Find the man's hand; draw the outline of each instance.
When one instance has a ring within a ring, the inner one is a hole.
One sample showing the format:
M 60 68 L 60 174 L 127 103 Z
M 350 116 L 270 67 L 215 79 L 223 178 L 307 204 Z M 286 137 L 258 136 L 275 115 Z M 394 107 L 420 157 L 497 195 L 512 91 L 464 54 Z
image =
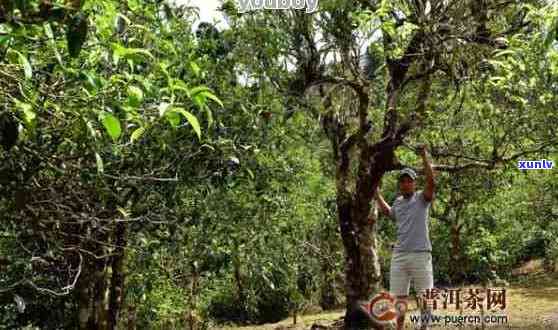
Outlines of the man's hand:
M 427 148 L 426 144 L 420 144 L 417 148 L 417 153 L 424 159 L 427 155 Z
M 376 187 L 374 194 L 374 198 L 377 199 L 379 195 L 381 186 L 381 181 L 379 181 Z
M 431 164 L 427 156 L 427 149 L 425 144 L 422 144 L 417 147 L 418 154 L 422 157 L 424 166 L 424 170 L 426 177 L 426 186 L 423 192 L 424 197 L 427 202 L 433 201 L 435 188 L 434 173 Z
M 382 213 L 387 216 L 390 217 L 391 213 L 391 208 L 383 198 L 380 191 L 380 184 L 378 184 L 374 196 L 376 200 L 377 205 Z

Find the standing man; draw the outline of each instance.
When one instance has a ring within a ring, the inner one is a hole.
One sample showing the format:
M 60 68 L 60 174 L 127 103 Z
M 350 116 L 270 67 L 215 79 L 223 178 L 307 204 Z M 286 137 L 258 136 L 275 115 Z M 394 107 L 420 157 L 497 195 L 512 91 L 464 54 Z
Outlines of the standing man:
M 390 270 L 390 292 L 396 296 L 396 300 L 407 302 L 411 279 L 418 295 L 424 290 L 433 288 L 432 258 L 431 253 L 432 249 L 428 227 L 428 212 L 434 197 L 435 186 L 434 175 L 430 162 L 427 157 L 426 146 L 421 146 L 418 150 L 423 161 L 426 178 L 426 185 L 424 190 L 415 192 L 416 172 L 409 168 L 402 169 L 399 175 L 399 190 L 401 195 L 397 197 L 391 207 L 385 202 L 378 188 L 375 196 L 379 208 L 383 214 L 395 220 L 397 225 L 397 242 L 393 251 Z M 404 329 L 404 313 L 397 318 L 397 330 Z M 430 314 L 421 312 L 423 317 L 428 318 Z M 426 329 L 426 324 L 422 321 L 422 329 Z

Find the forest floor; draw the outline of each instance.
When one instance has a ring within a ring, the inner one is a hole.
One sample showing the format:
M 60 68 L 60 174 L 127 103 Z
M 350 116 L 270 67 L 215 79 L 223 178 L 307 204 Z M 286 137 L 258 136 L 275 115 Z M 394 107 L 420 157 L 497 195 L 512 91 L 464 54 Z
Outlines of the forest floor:
M 505 310 L 496 315 L 507 315 L 507 322 L 485 324 L 485 328 L 490 330 L 511 329 L 558 329 L 558 273 L 540 273 L 521 277 L 513 281 L 506 289 L 506 306 Z M 284 330 L 291 329 L 295 330 L 310 329 L 313 324 L 321 324 L 326 325 L 331 324 L 343 317 L 345 311 L 341 309 L 314 314 L 298 315 L 297 324 L 293 325 L 293 318 L 289 317 L 277 323 L 249 326 L 223 326 L 214 329 L 225 330 Z M 441 322 L 432 325 L 430 329 L 482 329 L 480 324 L 475 325 L 469 324 L 458 327 L 456 322 L 461 312 L 449 307 L 446 309 L 439 309 L 433 314 L 442 316 Z M 414 298 L 409 305 L 409 310 L 405 320 L 407 329 L 415 329 L 416 325 L 411 322 L 410 315 L 417 315 L 418 311 Z M 471 310 L 464 309 L 461 315 L 480 315 Z M 479 288 L 479 286 L 472 285 L 464 287 L 465 291 L 469 288 Z M 449 323 L 445 324 L 445 315 Z

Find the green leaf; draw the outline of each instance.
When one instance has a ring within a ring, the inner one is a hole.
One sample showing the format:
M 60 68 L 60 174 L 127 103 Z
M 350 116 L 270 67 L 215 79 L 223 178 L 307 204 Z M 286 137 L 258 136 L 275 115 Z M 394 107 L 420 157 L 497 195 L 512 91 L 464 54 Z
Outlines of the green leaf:
M 199 139 L 201 139 L 201 130 L 199 122 L 196 116 L 195 116 L 189 112 L 182 108 L 176 107 L 172 109 L 172 111 L 177 112 L 184 116 L 187 120 L 194 130 Z
M 221 100 L 213 93 L 211 89 L 205 86 L 198 86 L 196 87 L 195 87 L 190 90 L 190 94 L 194 102 L 197 105 L 201 108 L 205 103 L 205 99 L 210 99 L 214 101 L 220 105 L 221 107 L 225 107 L 224 106 Z
M 163 117 L 167 111 L 170 107 L 170 104 L 165 102 L 163 102 L 158 106 L 159 116 L 162 117 Z
M 31 104 L 25 103 L 15 99 L 16 107 L 20 109 L 23 114 L 24 123 L 25 123 L 28 128 L 33 128 L 35 123 L 36 118 L 36 114 Z
M 54 39 L 54 36 L 50 23 L 45 23 L 44 26 L 45 33 L 48 38 L 50 39 Z
M 99 78 L 94 72 L 90 72 L 82 71 L 79 76 L 85 79 L 86 84 L 85 85 L 86 89 L 90 92 L 96 92 L 101 86 L 101 82 Z
M 32 69 L 31 65 L 26 56 L 21 53 L 17 51 L 16 52 L 18 55 L 18 61 L 21 66 L 22 64 L 22 66 L 24 70 L 24 75 L 26 79 L 31 79 L 32 77 Z
M 143 92 L 139 87 L 135 86 L 129 86 L 128 89 L 128 104 L 133 107 L 139 107 L 143 101 L 144 96 Z
M 121 126 L 119 120 L 111 114 L 109 113 L 103 113 L 101 116 L 101 121 L 106 130 L 113 140 L 114 141 L 115 141 L 120 137 L 121 133 Z
M 496 58 L 507 55 L 512 55 L 516 54 L 516 51 L 511 49 L 507 49 L 505 50 L 499 51 L 495 53 L 494 58 Z
M 194 96 L 199 93 L 206 91 L 212 92 L 211 91 L 211 89 L 206 86 L 200 85 L 202 86 L 198 86 L 191 89 L 190 92 L 191 95 Z
M 211 109 L 208 108 L 210 107 L 205 107 L 208 119 L 208 129 L 212 126 L 213 122 L 213 118 Z
M 173 128 L 176 128 L 180 123 L 180 114 L 176 112 L 171 110 L 172 111 L 166 111 L 164 114 L 164 115 L 167 119 Z
M 117 211 L 122 214 L 123 217 L 125 218 L 129 218 L 131 214 L 131 211 L 127 209 L 121 207 L 117 207 Z
M 150 60 L 155 61 L 154 57 L 148 50 L 140 48 L 127 48 L 117 43 L 112 43 L 113 55 L 114 60 L 117 64 L 119 58 L 130 59 L 134 61 L 138 61 L 143 59 L 144 57 L 148 57 Z
M 186 92 L 187 95 L 190 96 L 188 87 L 186 83 L 180 79 L 171 79 L 170 86 L 171 84 L 171 90 L 181 90 L 185 92 Z
M 131 142 L 133 143 L 141 138 L 145 132 L 145 127 L 140 127 L 135 130 L 134 131 L 131 135 Z
M 103 174 L 104 172 L 104 166 L 103 161 L 100 155 L 96 152 L 95 154 L 96 160 L 97 171 L 99 174 Z
M 47 36 L 49 40 L 49 44 L 50 44 L 55 54 L 55 56 L 58 62 L 62 67 L 64 65 L 63 64 L 61 56 L 59 52 L 58 51 L 57 47 L 52 28 L 50 24 L 51 23 L 45 23 L 44 26 L 45 33 Z
M 192 100 L 197 107 L 199 108 L 203 108 L 205 105 L 205 99 L 201 93 L 198 93 L 192 97 Z
M 200 68 L 196 63 L 192 61 L 191 63 L 190 61 L 190 66 L 193 72 L 196 77 L 199 77 L 201 69 Z
M 221 100 L 215 95 L 211 92 L 207 91 L 202 93 L 204 96 L 205 97 L 214 101 L 220 105 L 221 107 L 225 107 L 224 106 Z
M 11 35 L 3 35 L 1 36 L 0 37 L 0 46 L 2 46 L 8 42 L 11 38 Z

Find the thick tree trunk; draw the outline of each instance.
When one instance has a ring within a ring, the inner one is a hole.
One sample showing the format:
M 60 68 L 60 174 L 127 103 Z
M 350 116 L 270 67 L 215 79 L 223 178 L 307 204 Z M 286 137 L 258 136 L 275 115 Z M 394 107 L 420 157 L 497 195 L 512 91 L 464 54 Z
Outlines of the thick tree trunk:
M 339 225 L 345 253 L 345 269 L 346 313 L 344 323 L 346 329 L 384 329 L 371 316 L 366 307 L 378 290 L 381 279 L 380 267 L 376 250 L 375 221 L 377 217 L 373 196 L 381 177 L 393 162 L 393 147 L 385 144 L 371 146 L 367 140 L 367 134 L 371 128 L 367 120 L 368 96 L 363 90 L 359 90 L 359 116 L 360 127 L 356 133 L 347 137 L 346 127 L 331 114 L 324 116 L 323 121 L 324 130 L 331 140 L 336 167 L 336 200 Z M 358 168 L 357 173 L 352 173 L 351 158 L 351 150 L 356 151 Z M 354 191 L 350 186 L 354 183 Z
M 375 226 L 377 217 L 376 205 L 373 201 L 373 196 L 381 178 L 386 171 L 395 168 L 396 159 L 394 153 L 395 148 L 402 143 L 403 139 L 414 123 L 414 117 L 397 127 L 396 105 L 405 76 L 412 60 L 412 56 L 422 39 L 422 34 L 417 33 L 410 42 L 405 56 L 398 61 L 389 60 L 388 65 L 391 78 L 386 90 L 387 99 L 383 133 L 380 140 L 375 144 L 370 144 L 370 135 L 372 124 L 367 117 L 370 103 L 367 84 L 349 84 L 358 98 L 357 109 L 359 125 L 357 131 L 349 135 L 349 128 L 330 110 L 321 118 L 324 131 L 332 143 L 333 154 L 336 164 L 336 188 L 338 219 L 345 252 L 346 312 L 344 323 L 346 329 L 384 329 L 371 316 L 366 306 L 378 291 L 381 281 L 381 275 L 376 248 Z M 417 112 L 422 112 L 429 90 L 424 87 L 419 95 Z M 331 100 L 320 91 L 326 110 L 332 105 Z M 354 157 L 356 166 L 351 166 Z
M 350 199 L 339 198 L 338 202 L 339 212 L 339 221 L 345 252 L 346 302 L 345 329 L 366 329 L 370 328 L 383 329 L 380 325 L 375 323 L 371 318 L 368 310 L 364 307 L 379 290 L 380 278 L 381 280 L 380 267 L 376 250 L 375 223 L 375 214 L 373 218 L 374 223 L 368 223 L 368 216 L 365 220 L 353 218 Z

